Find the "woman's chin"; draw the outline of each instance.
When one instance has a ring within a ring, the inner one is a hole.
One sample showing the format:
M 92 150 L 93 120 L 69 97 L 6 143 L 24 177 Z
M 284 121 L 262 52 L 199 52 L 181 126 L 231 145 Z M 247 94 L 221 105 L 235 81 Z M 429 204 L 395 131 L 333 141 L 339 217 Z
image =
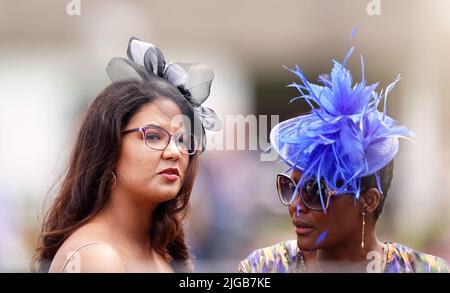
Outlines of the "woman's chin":
M 158 200 L 160 203 L 168 201 L 173 199 L 176 198 L 176 197 L 179 192 L 180 188 L 177 186 L 171 186 L 169 187 L 161 187 L 156 191 L 155 196 Z
M 305 236 L 297 235 L 297 245 L 300 250 L 305 251 L 310 251 L 316 248 L 315 245 L 315 239 L 312 238 L 314 237 L 309 236 Z

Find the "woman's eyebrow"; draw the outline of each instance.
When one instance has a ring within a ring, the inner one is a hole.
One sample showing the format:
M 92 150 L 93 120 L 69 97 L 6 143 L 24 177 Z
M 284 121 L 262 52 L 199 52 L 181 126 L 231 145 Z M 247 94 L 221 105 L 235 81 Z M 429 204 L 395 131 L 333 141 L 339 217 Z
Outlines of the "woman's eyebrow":
M 185 132 L 187 131 L 184 126 L 185 125 L 181 125 L 177 127 L 174 127 L 174 132 L 181 132 L 179 131 Z
M 174 130 L 173 133 L 176 133 L 181 131 L 185 132 L 184 125 L 180 125 L 177 127 L 166 127 L 167 125 L 162 126 L 159 122 L 153 121 L 155 122 L 150 122 L 145 125 L 145 127 L 151 126 L 155 126 L 163 129 L 167 131 L 169 131 L 169 133 L 171 133 L 170 131 Z
M 146 123 L 145 126 L 152 126 L 163 127 L 160 125 L 161 124 L 155 121 L 151 121 L 151 122 Z
M 182 122 L 177 122 L 179 123 L 174 123 L 166 126 L 168 126 L 167 130 L 168 129 L 169 129 L 175 133 L 182 131 L 186 131 L 185 126 L 186 125 Z

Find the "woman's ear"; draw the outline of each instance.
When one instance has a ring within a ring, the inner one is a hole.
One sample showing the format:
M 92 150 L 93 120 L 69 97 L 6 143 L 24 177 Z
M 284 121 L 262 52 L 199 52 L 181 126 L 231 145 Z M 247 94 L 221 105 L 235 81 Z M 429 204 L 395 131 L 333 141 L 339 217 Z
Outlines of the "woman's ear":
M 377 208 L 380 203 L 381 199 L 381 195 L 377 189 L 375 188 L 370 188 L 370 189 L 361 194 L 361 202 L 363 210 L 367 213 L 373 213 Z

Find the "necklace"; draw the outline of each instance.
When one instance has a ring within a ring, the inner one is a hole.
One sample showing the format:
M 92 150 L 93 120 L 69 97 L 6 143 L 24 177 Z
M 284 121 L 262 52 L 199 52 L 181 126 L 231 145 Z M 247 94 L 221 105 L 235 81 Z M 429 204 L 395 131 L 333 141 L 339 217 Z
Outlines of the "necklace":
M 307 272 L 306 264 L 304 258 L 302 251 L 297 247 L 297 255 L 295 263 L 296 270 L 302 269 L 301 270 L 301 272 Z M 384 271 L 385 271 L 386 266 L 388 261 L 389 253 L 389 245 L 387 244 L 381 243 L 382 249 L 382 260 L 380 268 L 380 273 Z M 316 261 L 318 268 L 319 272 L 321 273 L 323 272 L 320 265 L 319 256 L 319 251 L 321 250 L 317 250 L 316 257 Z M 300 267 L 302 268 L 299 268 L 298 261 L 300 258 Z
M 306 267 L 305 261 L 304 260 L 303 253 L 297 248 L 298 250 L 296 260 L 296 268 L 298 271 L 298 260 L 300 257 L 301 267 L 301 271 L 303 272 L 307 272 Z
M 322 271 L 319 260 L 319 254 L 320 250 L 317 250 L 316 259 L 317 265 L 320 273 L 322 273 Z
M 307 272 L 306 264 L 304 259 L 303 252 L 297 248 L 298 252 L 297 250 L 296 265 L 297 266 L 295 266 L 297 270 L 299 269 L 298 264 L 298 259 L 300 259 L 301 272 Z M 319 272 L 322 273 L 322 270 L 321 270 L 318 258 L 318 252 L 317 255 L 317 259 L 316 259 L 318 266 Z
M 389 244 L 382 243 L 382 248 L 383 258 L 382 263 L 380 269 L 380 273 L 385 271 L 388 262 L 389 254 Z

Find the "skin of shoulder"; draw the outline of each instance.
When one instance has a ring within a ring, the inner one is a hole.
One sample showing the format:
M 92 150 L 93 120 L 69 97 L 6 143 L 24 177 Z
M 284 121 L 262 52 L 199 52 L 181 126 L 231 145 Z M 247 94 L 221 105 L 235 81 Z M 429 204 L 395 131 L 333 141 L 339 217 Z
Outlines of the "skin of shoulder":
M 55 258 L 50 269 L 50 272 L 59 272 L 69 256 L 70 258 L 65 267 L 63 272 L 84 273 L 118 273 L 125 272 L 124 264 L 118 252 L 110 245 L 106 243 L 98 242 L 85 246 L 76 252 L 72 250 L 67 251 L 66 255 L 63 259 L 63 253 L 57 257 L 62 259 Z M 59 265 L 53 266 L 54 263 Z
M 124 264 L 118 251 L 110 244 L 111 242 L 107 234 L 102 233 L 95 224 L 89 223 L 77 230 L 62 244 L 55 256 L 51 264 L 49 272 L 60 272 L 65 262 L 68 260 L 63 272 L 79 272 L 83 273 L 94 272 L 125 272 Z M 92 244 L 84 246 L 75 253 L 75 250 L 88 243 Z

